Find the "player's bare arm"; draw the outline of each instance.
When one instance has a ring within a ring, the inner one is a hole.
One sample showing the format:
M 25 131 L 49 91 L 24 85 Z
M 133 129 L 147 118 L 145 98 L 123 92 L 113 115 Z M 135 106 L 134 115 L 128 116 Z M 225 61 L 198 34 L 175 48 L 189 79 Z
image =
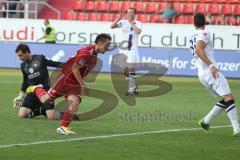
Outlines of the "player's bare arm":
M 118 28 L 119 28 L 119 25 L 117 23 L 127 14 L 123 12 L 121 13 L 120 13 L 119 17 L 115 20 L 113 22 L 111 26 L 111 29 Z
M 137 27 L 134 23 L 129 21 L 132 27 L 137 34 L 140 34 L 142 30 Z
M 206 45 L 204 41 L 199 40 L 198 42 L 197 40 L 196 47 L 196 52 L 198 56 L 204 63 L 208 65 L 213 77 L 216 79 L 218 76 L 218 70 L 214 65 L 209 59 L 206 55 L 205 51 L 204 50 L 204 49 Z
M 74 75 L 74 76 L 78 82 L 81 86 L 82 92 L 83 94 L 88 95 L 89 93 L 89 91 L 85 84 L 80 72 L 79 69 L 81 66 L 79 64 L 75 63 L 74 63 L 72 67 L 72 71 Z
M 74 63 L 72 67 L 72 71 L 74 75 L 74 76 L 78 82 L 81 86 L 84 86 L 85 84 L 81 75 L 79 69 L 81 66 L 79 64 L 75 63 Z

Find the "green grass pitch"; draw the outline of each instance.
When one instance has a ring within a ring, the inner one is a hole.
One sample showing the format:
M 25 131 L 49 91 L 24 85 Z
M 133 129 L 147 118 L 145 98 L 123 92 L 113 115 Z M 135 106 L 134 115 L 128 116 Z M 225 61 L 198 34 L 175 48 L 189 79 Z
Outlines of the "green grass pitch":
M 97 78 L 96 82 L 89 84 L 90 87 L 109 92 L 118 97 L 119 102 L 116 108 L 110 112 L 98 118 L 87 121 L 74 121 L 70 126 L 78 135 L 69 136 L 57 135 L 56 130 L 60 123 L 59 121 L 50 121 L 41 116 L 33 119 L 18 119 L 16 110 L 12 108 L 12 101 L 18 94 L 22 80 L 20 70 L 0 69 L 0 137 L 0 160 L 105 160 L 157 160 L 161 159 L 166 160 L 179 160 L 183 159 L 206 160 L 216 160 L 229 159 L 234 160 L 240 158 L 240 139 L 236 137 L 232 137 L 232 128 L 228 127 L 212 129 L 210 134 L 204 133 L 201 129 L 191 130 L 193 128 L 198 128 L 196 121 L 203 117 L 218 100 L 210 95 L 206 89 L 201 85 L 197 78 L 169 77 L 161 77 L 161 79 L 173 85 L 173 90 L 166 94 L 157 97 L 137 98 L 136 106 L 128 106 L 117 94 L 112 85 L 110 75 L 106 74 L 100 74 Z M 84 97 L 79 109 L 79 114 L 95 108 L 101 101 L 92 98 Z M 236 103 L 239 112 L 240 100 L 240 87 L 239 80 L 229 80 L 230 86 L 236 99 Z M 211 125 L 214 126 L 226 126 L 231 124 L 223 111 L 220 116 L 216 117 Z M 156 113 L 161 114 L 161 117 L 153 118 L 150 115 Z M 156 133 L 143 134 L 143 132 L 150 132 L 153 131 L 160 131 Z M 25 146 L 21 145 L 11 146 L 11 144 L 29 144 Z M 35 141 L 44 144 L 33 144 Z M 58 143 L 54 140 L 63 140 Z M 96 137 L 91 139 L 85 137 Z M 146 90 L 149 86 L 144 86 Z M 131 133 L 137 133 L 132 136 Z

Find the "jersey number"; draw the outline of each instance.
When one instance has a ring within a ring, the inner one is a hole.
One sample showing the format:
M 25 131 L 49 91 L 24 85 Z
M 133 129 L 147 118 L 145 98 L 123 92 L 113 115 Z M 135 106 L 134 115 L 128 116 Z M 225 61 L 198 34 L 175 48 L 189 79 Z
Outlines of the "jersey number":
M 195 55 L 196 45 L 196 37 L 193 37 L 189 42 L 190 44 L 190 48 L 193 55 Z

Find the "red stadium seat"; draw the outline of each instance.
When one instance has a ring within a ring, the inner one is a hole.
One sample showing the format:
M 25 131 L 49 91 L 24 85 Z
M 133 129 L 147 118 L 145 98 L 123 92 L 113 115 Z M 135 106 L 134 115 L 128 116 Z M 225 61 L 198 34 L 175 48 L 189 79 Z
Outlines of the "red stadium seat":
M 108 10 L 111 12 L 118 12 L 119 10 L 119 3 L 116 1 L 113 1 L 109 2 Z
M 122 2 L 121 6 L 121 10 L 120 8 L 121 12 L 127 12 L 127 10 L 131 7 L 131 3 L 129 2 Z
M 110 21 L 111 19 L 111 17 L 109 13 L 102 13 L 100 16 L 100 21 Z
M 107 11 L 107 2 L 105 1 L 98 1 L 97 5 L 96 10 L 101 12 L 102 11 Z
M 187 19 L 185 19 L 187 24 L 194 24 L 194 18 L 191 14 L 191 16 L 186 16 L 185 18 Z
M 213 0 L 202 0 L 201 3 L 205 3 L 203 2 L 208 3 L 214 3 Z
M 179 15 L 181 16 L 177 16 L 175 20 L 175 23 L 178 24 L 184 24 L 185 23 L 185 19 L 183 15 Z
M 195 10 L 196 13 L 201 13 L 205 14 L 206 12 L 206 4 L 202 3 L 198 4 L 197 3 Z
M 77 20 L 81 21 L 85 21 L 85 12 L 81 12 L 77 14 L 76 19 Z
M 85 10 L 88 11 L 94 11 L 95 9 L 95 1 L 86 1 L 85 4 Z
M 236 4 L 234 8 L 234 12 L 232 12 L 236 15 L 240 15 L 240 4 Z
M 88 17 L 87 20 L 90 21 L 98 21 L 98 13 L 92 12 L 90 13 L 88 13 Z
M 120 14 L 116 13 L 112 15 L 112 19 L 111 20 L 113 21 L 119 17 L 119 15 Z
M 227 0 L 228 3 L 232 3 L 236 4 L 239 3 L 239 0 Z
M 225 5 L 227 4 L 223 4 L 221 10 L 221 14 L 229 14 L 227 15 L 232 14 L 232 5 L 229 4 Z
M 160 22 L 160 15 L 156 14 L 154 14 L 150 16 L 150 18 L 149 22 L 151 23 L 155 23 Z
M 157 10 L 156 9 L 155 3 L 146 3 L 145 12 L 146 13 L 153 13 Z
M 162 13 L 163 9 L 167 8 L 168 6 L 168 4 L 166 3 L 160 3 L 158 4 L 157 13 Z
M 178 13 L 182 11 L 181 8 L 181 4 L 179 3 L 174 3 L 173 6 L 177 11 Z
M 225 0 L 214 0 L 214 3 L 225 3 L 227 1 Z
M 143 4 L 145 3 L 139 2 L 134 2 L 134 7 L 137 11 L 138 12 L 143 12 L 143 9 L 144 5 Z
M 79 0 L 74 4 L 73 9 L 74 10 L 82 10 L 83 8 L 83 4 L 82 0 Z
M 67 20 L 75 20 L 75 16 L 76 16 L 74 12 L 70 11 L 65 15 L 64 19 Z
M 149 22 L 148 21 L 147 16 L 146 14 L 138 14 L 137 18 L 140 22 L 145 23 Z
M 219 14 L 219 5 L 217 4 L 210 4 L 208 10 L 209 13 L 212 14 Z
M 194 12 L 193 8 L 193 4 L 185 4 L 183 7 L 183 13 L 186 14 L 193 14 Z
M 198 3 L 200 1 L 198 0 L 187 0 L 187 2 L 192 3 Z

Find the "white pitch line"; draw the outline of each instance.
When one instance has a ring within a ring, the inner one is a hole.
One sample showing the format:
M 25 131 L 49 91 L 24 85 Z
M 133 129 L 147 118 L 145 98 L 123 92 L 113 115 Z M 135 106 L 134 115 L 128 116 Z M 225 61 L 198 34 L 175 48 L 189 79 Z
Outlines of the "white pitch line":
M 100 136 L 82 137 L 69 139 L 53 140 L 45 141 L 41 141 L 26 143 L 10 144 L 4 145 L 0 145 L 0 148 L 4 148 L 17 147 L 26 146 L 42 144 L 57 143 L 69 142 L 74 141 L 80 141 L 96 139 L 104 139 L 118 137 L 123 137 L 130 136 L 141 135 L 156 134 L 165 133 L 174 132 L 187 131 L 191 131 L 200 130 L 203 128 L 186 128 L 182 129 L 171 129 L 167 130 L 151 131 L 142 132 L 128 133 L 119 134 L 105 135 Z M 224 128 L 232 126 L 230 125 L 228 126 L 215 126 L 210 128 Z

